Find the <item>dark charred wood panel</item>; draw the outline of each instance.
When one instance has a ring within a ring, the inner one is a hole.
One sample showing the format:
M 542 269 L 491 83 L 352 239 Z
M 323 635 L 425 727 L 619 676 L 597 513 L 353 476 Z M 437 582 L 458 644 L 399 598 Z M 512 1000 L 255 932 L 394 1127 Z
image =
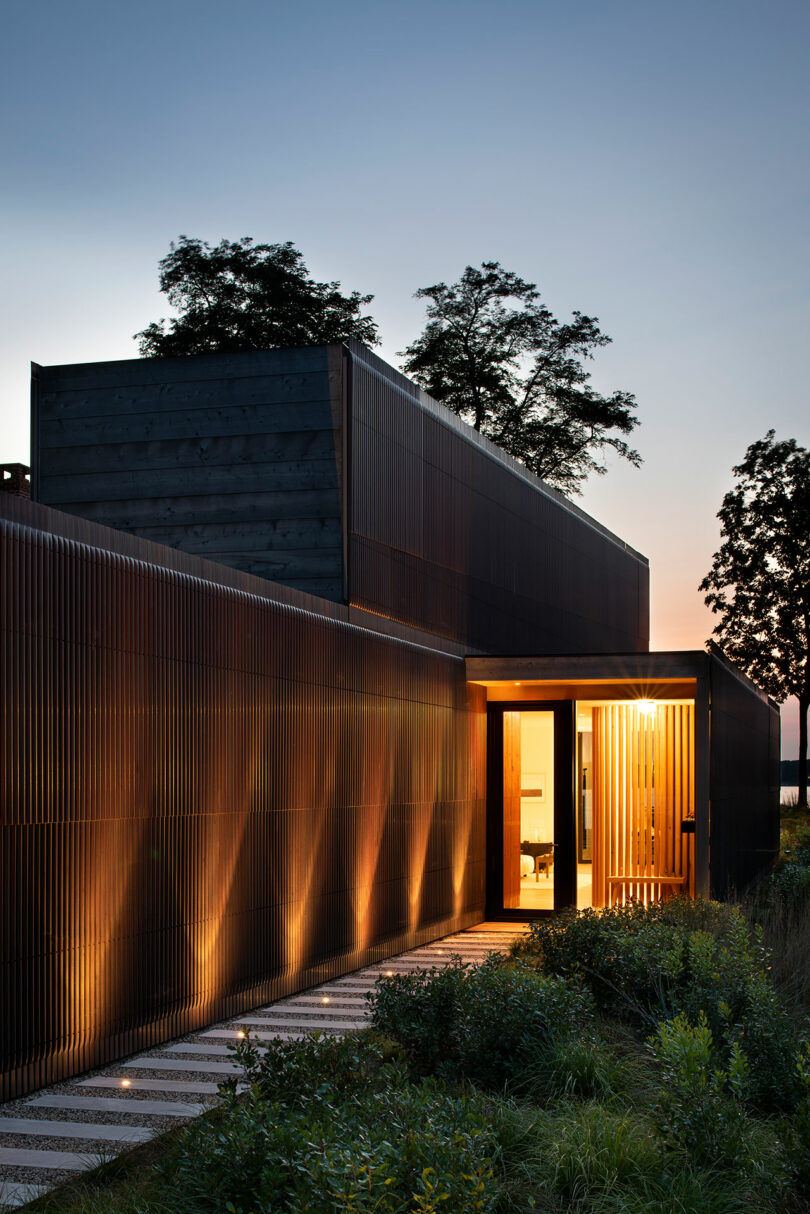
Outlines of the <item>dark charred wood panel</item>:
M 1 1099 L 6 1099 L 326 979 L 481 918 L 484 906 L 485 692 L 466 683 L 463 661 L 269 599 L 3 520 L 0 524 L 2 659 L 0 663 L 2 822 L 0 841 L 0 918 L 3 941 L 0 1004 Z
M 561 495 L 547 487 L 364 348 L 351 342 L 351 476 L 349 578 L 350 600 L 357 605 L 492 653 L 569 653 L 636 652 L 648 650 L 648 563 Z
M 33 427 L 34 497 L 44 504 L 155 539 L 161 543 L 209 556 L 216 561 L 338 601 L 344 594 L 342 498 L 342 359 L 336 347 L 306 349 L 33 368 Z
M 779 774 L 780 736 L 778 707 L 733 668 L 715 649 L 710 656 L 711 735 L 710 748 L 710 880 L 712 897 L 743 893 L 752 880 L 773 864 L 779 852 Z

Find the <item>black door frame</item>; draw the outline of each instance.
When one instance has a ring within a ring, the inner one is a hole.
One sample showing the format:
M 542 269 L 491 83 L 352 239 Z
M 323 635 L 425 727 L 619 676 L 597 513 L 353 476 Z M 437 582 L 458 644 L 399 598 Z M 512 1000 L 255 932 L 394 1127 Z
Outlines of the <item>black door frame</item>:
M 577 894 L 576 833 L 576 780 L 574 746 L 575 726 L 575 704 L 574 700 L 538 701 L 520 700 L 489 702 L 487 706 L 487 862 L 486 915 L 491 920 L 522 921 L 549 917 L 564 907 L 576 906 Z M 554 827 L 556 850 L 554 866 L 554 911 L 503 908 L 503 714 L 507 711 L 554 711 Z

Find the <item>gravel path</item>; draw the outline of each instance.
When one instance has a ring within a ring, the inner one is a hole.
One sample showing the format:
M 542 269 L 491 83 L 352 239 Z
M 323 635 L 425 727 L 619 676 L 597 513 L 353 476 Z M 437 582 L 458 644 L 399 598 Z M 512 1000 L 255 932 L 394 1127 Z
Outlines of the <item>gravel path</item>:
M 239 1070 L 229 1058 L 229 1042 L 237 1041 L 243 1024 L 259 1040 L 298 1038 L 309 1031 L 341 1035 L 364 1027 L 369 1017 L 366 995 L 380 975 L 444 966 L 456 955 L 473 964 L 482 961 L 491 951 L 505 951 L 514 938 L 524 930 L 523 925 L 489 924 L 458 933 L 213 1026 L 112 1065 L 86 1077 L 61 1083 L 0 1107 L 0 1210 L 22 1206 L 64 1179 L 204 1112 L 216 1104 L 218 1083 Z

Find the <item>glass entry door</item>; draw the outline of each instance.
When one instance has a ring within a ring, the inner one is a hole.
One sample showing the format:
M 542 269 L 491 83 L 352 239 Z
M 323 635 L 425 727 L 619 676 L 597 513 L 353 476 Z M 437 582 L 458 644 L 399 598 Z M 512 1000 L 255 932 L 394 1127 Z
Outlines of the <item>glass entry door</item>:
M 510 710 L 503 712 L 503 903 L 505 910 L 552 911 L 555 906 L 555 889 L 557 841 L 555 837 L 555 710 Z

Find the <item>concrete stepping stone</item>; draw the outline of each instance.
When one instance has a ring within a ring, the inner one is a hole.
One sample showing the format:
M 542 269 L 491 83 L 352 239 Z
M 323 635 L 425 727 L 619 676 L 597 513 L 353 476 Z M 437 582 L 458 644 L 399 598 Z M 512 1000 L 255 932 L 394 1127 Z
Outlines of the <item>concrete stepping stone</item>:
M 98 1076 L 74 1081 L 77 1086 L 86 1087 L 94 1087 L 118 1089 L 124 1091 L 128 1089 L 158 1092 L 171 1092 L 180 1095 L 217 1095 L 219 1085 L 215 1082 L 128 1077 L 123 1082 L 121 1077 L 105 1076 Z
M 345 988 L 333 985 L 305 992 L 295 997 L 269 1006 L 279 1008 L 305 1006 L 309 1006 L 317 1004 L 344 1003 L 354 1006 L 362 1006 L 365 1000 L 366 992 L 370 989 L 369 984 L 365 983 L 361 986 Z
M 334 991 L 341 992 L 346 992 L 354 994 L 360 994 L 374 990 L 374 981 L 367 979 L 349 981 L 331 984 L 327 987 L 313 988 L 310 994 L 318 993 L 324 990 L 330 992 Z
M 487 948 L 475 949 L 465 948 L 452 948 L 439 950 L 433 949 L 419 950 L 415 953 L 407 955 L 409 959 L 413 957 L 436 959 L 445 958 L 449 960 L 461 958 L 462 960 L 476 962 L 484 959 L 490 955 L 491 950 Z
M 150 1070 L 172 1071 L 180 1073 L 204 1073 L 224 1075 L 237 1075 L 242 1073 L 241 1068 L 231 1063 L 189 1059 L 175 1059 L 160 1057 L 149 1057 L 129 1060 L 123 1063 L 123 1067 Z
M 239 1020 L 240 1024 L 250 1025 L 255 1024 L 268 1028 L 276 1025 L 281 1028 L 300 1027 L 308 1030 L 321 1029 L 326 1029 L 342 1031 L 351 1031 L 367 1027 L 367 1022 L 363 1020 L 346 1020 L 308 1019 L 305 1026 L 300 1023 L 295 1017 L 287 1016 L 275 1017 L 267 1016 L 265 1017 L 244 1017 Z
M 5 1166 L 57 1170 L 80 1171 L 95 1167 L 102 1161 L 101 1154 L 97 1155 L 42 1149 L 0 1147 L 0 1164 Z
M 90 1097 L 53 1094 L 39 1097 L 26 1103 L 31 1107 L 61 1109 L 78 1112 L 117 1112 L 161 1116 L 194 1117 L 204 1112 L 204 1106 L 197 1103 L 188 1103 L 143 1099 L 128 1099 L 124 1097 Z
M 324 1004 L 322 1000 L 317 1000 L 317 1006 L 308 1005 L 302 1006 L 289 1004 L 279 1005 L 267 1010 L 274 1012 L 279 1015 L 300 1016 L 306 1019 L 319 1016 L 323 1017 L 329 1014 L 333 1014 L 338 1018 L 352 1012 L 362 1010 L 362 1005 L 349 1008 L 335 1008 L 334 1013 L 331 1013 L 330 1004 Z
M 16 1207 L 26 1204 L 47 1191 L 48 1186 L 30 1183 L 0 1180 L 0 1207 Z
M 226 1046 L 215 1045 L 202 1042 L 184 1042 L 170 1045 L 165 1047 L 167 1052 L 178 1053 L 195 1053 L 214 1056 L 232 1056 L 232 1051 Z
M 0 1118 L 0 1134 L 41 1136 L 51 1138 L 77 1138 L 102 1141 L 138 1143 L 148 1141 L 153 1135 L 153 1131 L 147 1128 L 124 1125 L 117 1125 L 24 1118 Z
M 250 1037 L 262 1040 L 301 1040 L 306 1034 L 299 1033 L 263 1032 L 250 1029 Z M 204 1037 L 230 1040 L 235 1042 L 244 1037 L 243 1033 L 234 1029 L 219 1029 L 207 1031 Z

